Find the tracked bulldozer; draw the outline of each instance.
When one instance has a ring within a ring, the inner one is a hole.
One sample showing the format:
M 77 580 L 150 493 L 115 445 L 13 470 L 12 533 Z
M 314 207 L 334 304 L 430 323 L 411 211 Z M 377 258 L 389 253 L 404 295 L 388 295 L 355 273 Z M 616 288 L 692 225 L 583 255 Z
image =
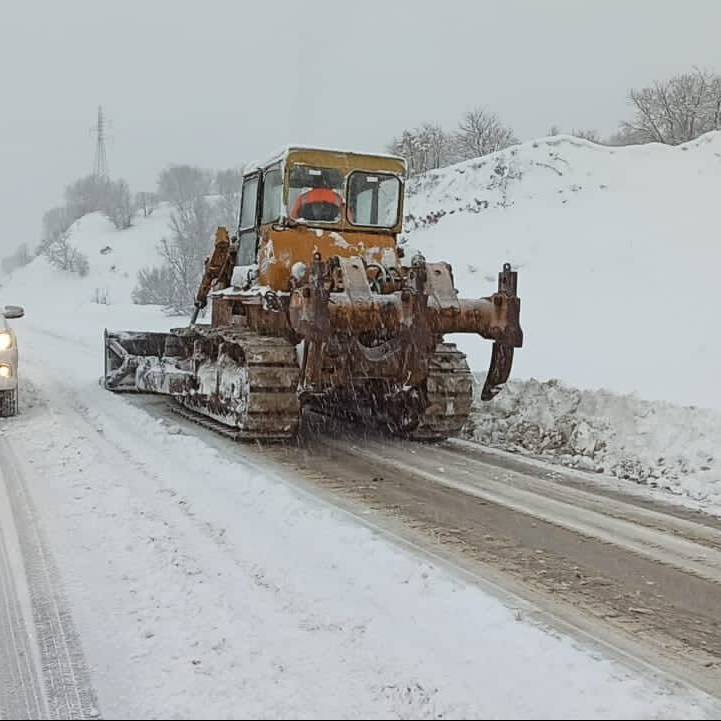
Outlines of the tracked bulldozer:
M 516 273 L 507 263 L 499 273 L 497 291 L 484 298 L 460 298 L 447 262 L 428 262 L 419 252 L 407 259 L 397 239 L 402 227 L 405 162 L 396 157 L 291 147 L 263 163 L 254 164 L 244 173 L 237 233 L 232 239 L 225 228 L 218 228 L 198 291 L 190 325 L 166 333 L 105 331 L 105 387 L 110 390 L 168 394 L 181 408 L 203 417 L 237 439 L 289 439 L 297 434 L 303 409 L 383 425 L 395 434 L 419 440 L 441 440 L 458 433 L 466 421 L 473 401 L 473 378 L 463 353 L 443 338 L 449 333 L 475 333 L 493 342 L 490 367 L 480 397 L 490 401 L 509 377 L 515 348 L 522 346 Z M 198 323 L 198 313 L 210 303 L 210 323 Z

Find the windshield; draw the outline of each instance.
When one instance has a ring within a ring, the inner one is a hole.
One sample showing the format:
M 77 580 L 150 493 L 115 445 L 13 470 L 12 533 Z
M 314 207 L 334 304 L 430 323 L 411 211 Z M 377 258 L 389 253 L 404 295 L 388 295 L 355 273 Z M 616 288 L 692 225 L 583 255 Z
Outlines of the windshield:
M 398 221 L 401 190 L 401 181 L 395 174 L 352 171 L 348 177 L 346 201 L 346 175 L 339 169 L 299 165 L 291 166 L 289 177 L 288 200 L 288 214 L 290 219 L 300 222 L 315 223 L 338 223 L 346 216 L 350 223 L 357 226 L 388 228 L 394 227 Z
M 299 221 L 322 222 L 337 222 L 341 219 L 344 207 L 344 183 L 345 179 L 342 172 L 336 169 L 297 165 L 292 167 L 289 178 L 288 205 L 290 219 Z

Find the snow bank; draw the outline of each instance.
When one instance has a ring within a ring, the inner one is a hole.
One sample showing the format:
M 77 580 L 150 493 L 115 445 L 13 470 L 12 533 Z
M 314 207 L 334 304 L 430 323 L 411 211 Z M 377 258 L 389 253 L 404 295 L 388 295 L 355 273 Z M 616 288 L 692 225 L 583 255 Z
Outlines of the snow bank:
M 721 515 L 721 414 L 711 410 L 641 400 L 637 396 L 616 394 L 606 391 L 583 391 L 554 380 L 543 382 L 532 379 L 527 381 L 514 380 L 490 403 L 477 402 L 466 432 L 473 439 L 487 445 L 513 452 L 520 452 L 582 470 L 608 474 L 621 479 L 666 490 L 697 502 L 713 512 Z

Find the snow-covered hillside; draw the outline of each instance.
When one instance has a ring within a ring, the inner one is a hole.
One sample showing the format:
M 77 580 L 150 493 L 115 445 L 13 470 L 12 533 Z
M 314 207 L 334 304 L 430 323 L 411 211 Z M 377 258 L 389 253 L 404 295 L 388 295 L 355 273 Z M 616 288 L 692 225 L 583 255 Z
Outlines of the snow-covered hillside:
M 507 259 L 518 269 L 525 347 L 517 355 L 514 377 L 559 378 L 575 386 L 638 393 L 641 397 L 721 409 L 721 339 L 715 314 L 721 305 L 721 290 L 717 277 L 721 254 L 718 224 L 721 193 L 721 133 L 711 133 L 680 147 L 650 145 L 620 148 L 605 147 L 567 136 L 548 137 L 431 173 L 411 185 L 406 208 L 409 245 L 422 249 L 430 260 L 445 259 L 453 264 L 457 283 L 465 294 L 486 295 L 495 287 L 497 271 Z M 460 337 L 460 343 L 478 369 L 485 367 L 489 346 L 471 337 Z
M 157 247 L 162 237 L 168 235 L 170 207 L 162 203 L 150 217 L 135 217 L 133 227 L 118 231 L 103 214 L 95 213 L 80 218 L 69 230 L 69 242 L 88 258 L 89 271 L 85 277 L 53 268 L 44 256 L 40 256 L 5 279 L 0 288 L 0 299 L 4 303 L 17 303 L 26 307 L 26 317 L 17 325 L 21 355 L 23 346 L 23 329 L 36 327 L 61 335 L 74 337 L 77 333 L 96 338 L 99 348 L 102 341 L 102 332 L 105 327 L 116 328 L 134 327 L 163 331 L 178 321 L 168 318 L 159 307 L 134 305 L 131 298 L 139 269 L 160 264 Z M 103 362 L 102 353 L 98 350 L 97 367 L 99 375 Z
M 51 266 L 44 256 L 40 256 L 28 265 L 16 271 L 7 281 L 7 291 L 3 291 L 3 295 L 12 292 L 20 292 L 24 303 L 26 291 L 32 291 L 38 301 L 47 301 L 49 296 L 55 296 L 55 302 L 64 305 L 69 302 L 76 304 L 87 302 L 114 305 L 131 303 L 131 292 L 136 283 L 137 273 L 141 268 L 160 264 L 157 247 L 161 238 L 168 235 L 170 208 L 163 203 L 149 218 L 136 217 L 133 226 L 125 230 L 117 230 L 102 213 L 92 213 L 77 220 L 69 230 L 69 242 L 88 258 L 89 272 L 84 278 L 72 273 L 61 272 Z

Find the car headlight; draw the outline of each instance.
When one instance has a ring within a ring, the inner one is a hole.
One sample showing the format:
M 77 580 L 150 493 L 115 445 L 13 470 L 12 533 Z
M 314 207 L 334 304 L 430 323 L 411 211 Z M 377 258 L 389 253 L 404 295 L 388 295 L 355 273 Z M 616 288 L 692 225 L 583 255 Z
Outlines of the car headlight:
M 12 377 L 12 369 L 10 366 L 6 365 L 0 365 L 0 378 L 8 378 Z
M 12 346 L 13 339 L 11 333 L 5 331 L 0 333 L 0 351 L 6 350 Z

